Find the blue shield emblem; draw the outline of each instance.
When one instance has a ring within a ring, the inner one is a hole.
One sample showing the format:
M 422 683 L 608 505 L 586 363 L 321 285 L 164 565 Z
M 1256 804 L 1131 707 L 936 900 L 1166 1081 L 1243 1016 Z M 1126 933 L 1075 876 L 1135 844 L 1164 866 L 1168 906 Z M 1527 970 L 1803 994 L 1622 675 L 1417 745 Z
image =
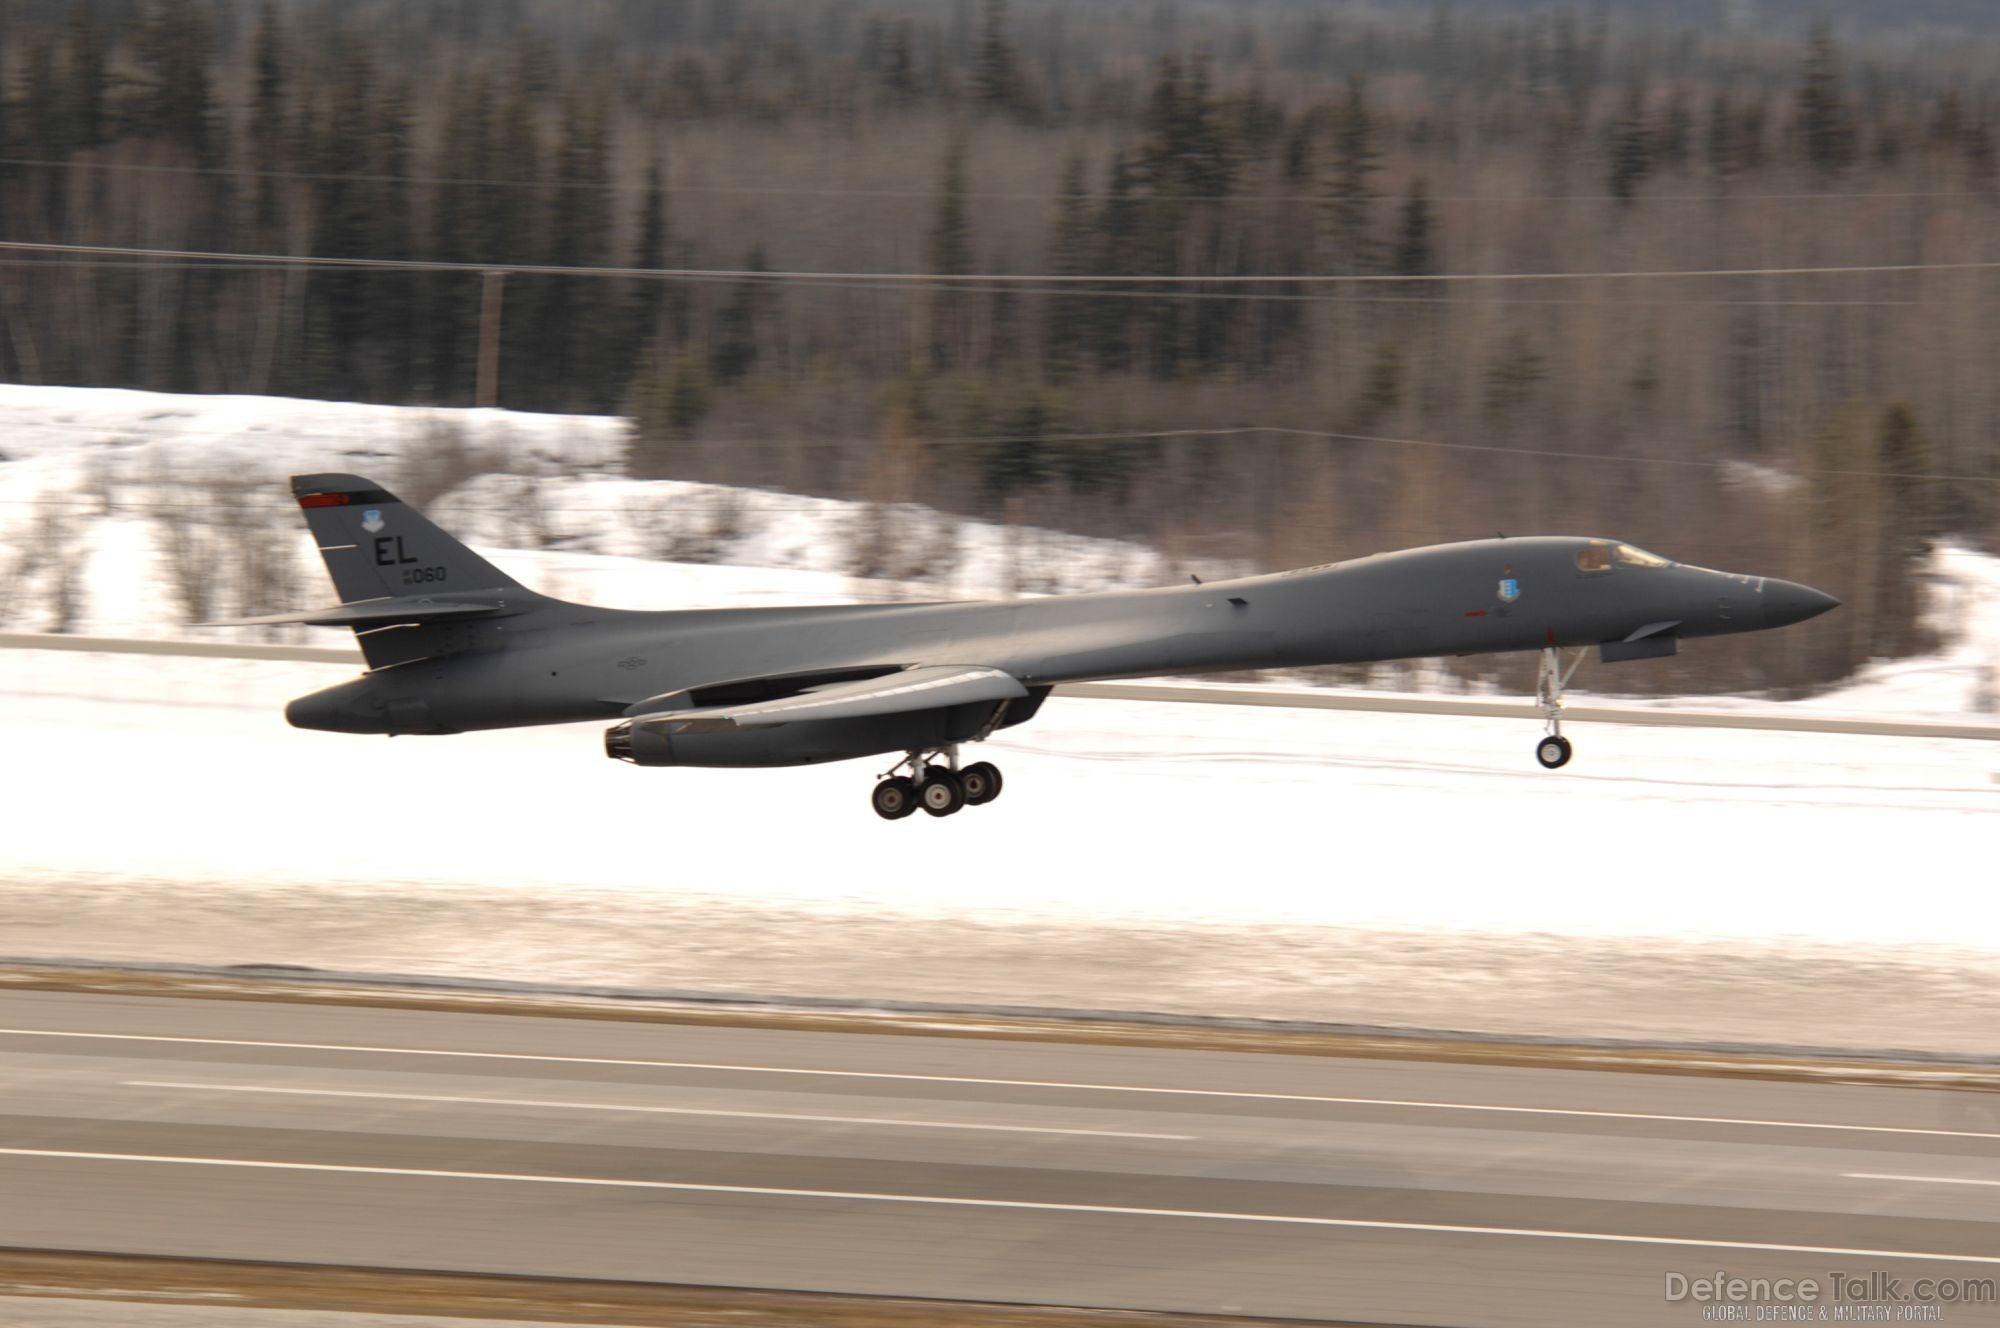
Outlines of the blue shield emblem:
M 1514 578 L 1504 578 L 1499 581 L 1498 588 L 1498 597 L 1502 602 L 1511 603 L 1519 599 L 1520 591 L 1518 580 Z
M 371 534 L 379 532 L 385 524 L 380 513 L 379 509 L 369 509 L 364 512 L 362 525 L 365 530 Z

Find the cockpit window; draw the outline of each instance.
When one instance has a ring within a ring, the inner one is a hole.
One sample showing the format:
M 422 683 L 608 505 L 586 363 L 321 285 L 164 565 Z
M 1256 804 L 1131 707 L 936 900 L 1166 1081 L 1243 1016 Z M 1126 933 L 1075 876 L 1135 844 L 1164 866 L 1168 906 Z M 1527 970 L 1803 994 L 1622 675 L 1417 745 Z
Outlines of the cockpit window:
M 1577 553 L 1575 560 L 1578 570 L 1584 572 L 1602 572 L 1611 570 L 1612 556 L 1609 546 L 1598 544 L 1590 544 Z
M 1618 544 L 1612 552 L 1616 565 L 1630 567 L 1657 568 L 1670 566 L 1672 561 L 1627 544 Z

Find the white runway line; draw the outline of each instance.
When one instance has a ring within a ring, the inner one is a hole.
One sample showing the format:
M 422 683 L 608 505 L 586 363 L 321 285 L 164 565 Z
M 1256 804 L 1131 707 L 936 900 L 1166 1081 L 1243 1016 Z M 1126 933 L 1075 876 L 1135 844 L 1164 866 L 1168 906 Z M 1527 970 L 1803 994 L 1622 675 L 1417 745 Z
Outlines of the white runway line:
M 1555 1108 L 1297 1094 L 883 1072 L 518 1053 L 146 1035 L 0 1028 L 0 1036 L 12 1035 L 383 1054 L 716 1071 L 1006 1087 L 1020 1087 L 1243 1100 L 1261 1100 L 1627 1120 L 1999 1140 L 2000 1133 L 1894 1126 Z
M 867 1118 L 844 1116 L 543 1100 L 254 1086 L 155 1081 L 124 1081 L 125 1086 L 206 1091 L 439 1103 L 459 1105 L 487 1105 L 715 1117 L 946 1129 L 1153 1140 L 1190 1141 L 1198 1136 L 1074 1128 L 930 1121 L 900 1118 Z
M 1986 1179 L 1870 1173 L 1843 1173 L 1843 1178 L 1937 1184 L 1984 1186 L 2000 1186 L 2000 1179 Z
M 2000 1256 L 1836 1247 L 1508 1227 L 1403 1222 L 1363 1219 L 937 1196 L 514 1173 L 468 1172 L 354 1165 L 36 1149 L 0 1148 L 0 1155 L 90 1161 L 201 1166 L 680 1191 L 685 1192 L 1123 1216 L 1591 1242 L 1992 1265 L 2000 1265 Z

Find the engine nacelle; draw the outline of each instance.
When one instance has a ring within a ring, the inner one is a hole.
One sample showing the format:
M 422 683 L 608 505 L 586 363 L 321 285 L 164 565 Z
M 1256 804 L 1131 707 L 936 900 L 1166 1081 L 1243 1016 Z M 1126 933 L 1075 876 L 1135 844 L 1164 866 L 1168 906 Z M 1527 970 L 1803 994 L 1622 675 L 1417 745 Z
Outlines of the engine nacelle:
M 880 754 L 940 747 L 969 740 L 988 725 L 995 709 L 991 703 L 979 702 L 946 708 L 856 719 L 808 721 L 761 727 L 671 733 L 671 722 L 642 725 L 628 719 L 605 731 L 606 756 L 641 766 L 768 767 L 815 764 Z M 1030 699 L 1011 704 L 1002 727 L 1028 719 L 1046 695 L 1047 688 L 1035 688 Z
M 975 734 L 991 711 L 990 704 L 863 719 L 802 722 L 774 726 L 674 733 L 670 724 L 625 722 L 608 729 L 605 740 L 607 756 L 642 766 L 767 767 L 813 764 L 963 741 Z M 970 709 L 977 712 L 962 723 L 952 724 L 953 710 Z

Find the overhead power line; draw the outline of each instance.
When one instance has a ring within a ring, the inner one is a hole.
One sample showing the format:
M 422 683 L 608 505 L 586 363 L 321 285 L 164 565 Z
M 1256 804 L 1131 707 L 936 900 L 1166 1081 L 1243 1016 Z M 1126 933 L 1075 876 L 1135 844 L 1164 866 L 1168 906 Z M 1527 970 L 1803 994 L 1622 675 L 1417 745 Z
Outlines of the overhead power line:
M 839 283 L 895 286 L 946 283 L 1061 286 L 1074 289 L 1095 286 L 1315 286 L 1349 284 L 1415 284 L 1804 277 L 1939 272 L 1968 272 L 2000 269 L 2000 260 L 1745 268 L 1606 270 L 1583 272 L 1509 272 L 1406 274 L 1117 274 L 876 272 L 699 268 L 658 268 L 394 259 L 354 256 L 296 255 L 0 240 L 0 251 L 106 258 L 141 258 L 169 262 L 207 262 L 266 268 L 353 269 L 418 272 L 631 279 L 720 280 L 778 283 Z
M 1603 306 L 1603 297 L 1569 297 L 1456 293 L 1438 296 L 1396 295 L 1308 294 L 1263 287 L 1248 291 L 1199 291 L 1182 288 L 1164 290 L 1088 287 L 1045 287 L 1022 284 L 988 285 L 941 277 L 929 280 L 898 283 L 893 289 L 969 294 L 1007 293 L 1100 299 L 1367 304 L 1406 306 L 1485 304 L 1521 306 Z M 1923 299 L 1838 298 L 1762 298 L 1690 297 L 1668 299 L 1619 296 L 1620 307 L 1907 307 L 1931 302 Z M 0 268 L 23 269 L 114 271 L 159 271 L 162 265 L 158 259 L 58 257 L 0 258 Z M 282 264 L 176 260 L 171 271 L 274 274 L 311 266 L 308 261 Z M 814 291 L 884 290 L 882 283 L 817 280 L 793 282 L 795 288 Z
M 353 183 L 540 190 L 640 195 L 648 191 L 648 185 L 619 182 L 369 173 L 295 171 L 144 163 L 12 158 L 0 158 L 0 166 L 114 173 L 295 180 L 317 183 Z M 2000 189 L 1946 189 L 1942 190 L 1852 190 L 1665 192 L 1643 191 L 1644 202 L 1797 201 L 1849 201 L 2000 197 Z M 938 196 L 935 186 L 876 187 L 767 184 L 683 183 L 666 187 L 669 196 L 688 194 L 790 197 L 925 199 Z M 1299 193 L 1145 194 L 1147 201 L 1215 204 L 1321 203 L 1383 201 L 1384 194 Z M 1632 201 L 1624 196 L 1607 193 L 1495 194 L 1427 194 L 1430 202 L 1493 205 L 1545 202 L 1571 203 Z M 961 196 L 976 201 L 1103 202 L 1109 196 L 1102 191 L 968 190 Z

